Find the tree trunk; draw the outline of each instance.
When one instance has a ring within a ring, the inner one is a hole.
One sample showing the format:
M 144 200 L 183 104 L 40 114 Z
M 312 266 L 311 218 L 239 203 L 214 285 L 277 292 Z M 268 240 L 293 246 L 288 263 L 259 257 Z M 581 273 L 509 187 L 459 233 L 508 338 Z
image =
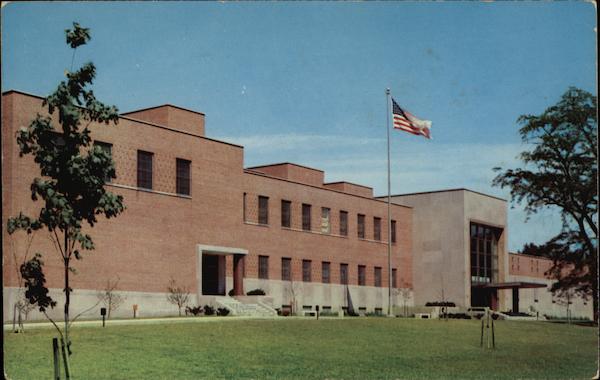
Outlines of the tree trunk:
M 65 284 L 65 299 L 64 312 L 65 334 L 65 342 L 68 356 L 71 354 L 70 346 L 69 327 L 69 316 L 70 298 L 69 275 L 69 266 L 68 243 L 68 238 L 67 231 L 65 231 L 64 238 L 64 255 L 65 253 L 64 262 Z

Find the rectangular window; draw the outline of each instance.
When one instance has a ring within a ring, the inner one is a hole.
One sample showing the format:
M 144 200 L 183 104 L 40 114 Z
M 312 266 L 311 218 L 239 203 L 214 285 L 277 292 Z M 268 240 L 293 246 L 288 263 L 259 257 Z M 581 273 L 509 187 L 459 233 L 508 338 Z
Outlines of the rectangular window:
M 268 202 L 269 198 L 264 196 L 258 196 L 259 213 L 258 218 L 258 223 L 260 224 L 267 225 L 268 223 Z
M 357 221 L 358 238 L 364 239 L 365 237 L 365 215 L 361 214 L 358 214 Z
M 282 268 L 281 279 L 284 281 L 291 281 L 291 258 L 282 258 Z
M 340 283 L 344 285 L 347 285 L 348 283 L 348 264 L 346 264 L 342 263 L 341 265 L 340 263 Z
M 191 177 L 190 173 L 191 161 L 177 158 L 176 161 L 176 194 L 189 195 L 191 194 Z
M 330 283 L 330 262 L 322 262 L 322 282 L 325 283 Z
M 398 269 L 394 268 L 392 270 L 392 284 L 393 288 L 397 288 L 397 270 Z
M 303 230 L 308 231 L 312 230 L 311 229 L 311 205 L 309 204 L 302 204 L 302 226 Z
M 137 187 L 145 189 L 152 189 L 153 183 L 153 153 L 139 150 L 137 152 Z
M 302 261 L 303 273 L 303 281 L 306 282 L 311 282 L 311 264 L 312 264 L 311 260 L 304 260 Z
M 381 240 L 381 218 L 377 217 L 374 217 L 373 222 L 374 220 L 374 227 L 373 225 L 374 235 L 374 240 Z
M 491 227 L 485 226 L 475 223 L 471 223 L 470 228 L 471 232 L 470 247 L 470 256 L 471 282 L 474 284 L 496 282 L 498 270 L 497 245 L 501 230 Z M 517 259 L 517 271 L 518 269 L 518 257 Z M 514 266 L 514 262 L 511 264 Z
M 346 211 L 340 211 L 339 217 L 340 223 L 340 230 L 339 232 L 341 236 L 348 236 L 348 212 Z
M 282 200 L 281 203 L 281 225 L 282 227 L 291 228 L 291 202 L 286 200 Z
M 396 243 L 396 222 L 395 220 L 391 220 L 391 241 L 392 243 Z
M 268 273 L 269 272 L 268 267 L 268 261 L 269 257 L 267 256 L 259 256 L 259 278 L 262 279 L 267 279 L 269 278 Z
M 358 285 L 364 286 L 365 284 L 366 286 L 366 266 L 362 265 L 358 265 Z
M 325 207 L 322 207 L 321 224 L 321 233 L 328 234 L 332 233 L 331 232 L 330 223 L 330 209 Z
M 98 147 L 109 156 L 112 158 L 112 144 L 99 141 L 94 141 L 94 147 Z M 113 180 L 112 179 L 111 177 L 107 175 L 105 179 L 104 178 L 105 183 L 109 183 Z
M 374 270 L 374 286 L 377 287 L 381 287 L 382 285 L 382 268 L 380 267 L 375 267 Z

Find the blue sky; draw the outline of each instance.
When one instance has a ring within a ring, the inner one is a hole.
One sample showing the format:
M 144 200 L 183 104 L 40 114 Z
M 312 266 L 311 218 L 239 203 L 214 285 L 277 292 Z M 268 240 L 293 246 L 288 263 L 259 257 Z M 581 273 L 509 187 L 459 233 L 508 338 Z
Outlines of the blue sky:
M 537 114 L 556 102 L 569 86 L 576 86 L 596 94 L 596 19 L 593 4 L 582 2 L 333 2 L 322 3 L 136 2 L 109 3 L 65 2 L 61 3 L 13 3 L 2 7 L 2 90 L 15 89 L 45 96 L 54 89 L 71 63 L 71 51 L 64 42 L 64 31 L 75 20 L 92 30 L 92 42 L 77 51 L 75 65 L 92 60 L 99 72 L 93 89 L 100 100 L 117 106 L 122 112 L 167 103 L 205 112 L 207 136 L 245 145 L 245 166 L 287 161 L 323 169 L 328 181 L 346 180 L 372 186 L 377 196 L 386 193 L 386 160 L 385 143 L 386 109 L 385 88 L 389 86 L 395 99 L 414 114 L 433 121 L 433 141 L 396 131 L 392 132 L 392 194 L 462 187 L 506 198 L 509 191 L 491 187 L 494 166 L 513 167 L 519 164 L 516 156 L 522 149 L 516 119 L 523 113 Z M 526 221 L 521 206 L 509 210 L 509 249 L 517 250 L 526 242 L 543 242 L 561 229 L 557 210 L 548 210 Z

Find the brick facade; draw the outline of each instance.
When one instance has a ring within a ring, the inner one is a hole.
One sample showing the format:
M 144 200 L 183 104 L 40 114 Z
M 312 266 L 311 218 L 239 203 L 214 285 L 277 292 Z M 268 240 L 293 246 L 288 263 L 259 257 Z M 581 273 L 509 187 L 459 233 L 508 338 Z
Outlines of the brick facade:
M 321 282 L 322 261 L 330 262 L 330 283 L 340 284 L 340 263 L 349 264 L 349 284 L 357 285 L 358 264 L 367 266 L 366 286 L 374 286 L 374 267 L 382 267 L 382 286 L 387 287 L 387 203 L 369 197 L 369 188 L 357 185 L 324 185 L 322 171 L 291 164 L 249 169 L 243 169 L 243 147 L 204 137 L 204 115 L 172 106 L 165 106 L 128 113 L 115 126 L 91 125 L 93 140 L 111 144 L 118 178 L 107 186 L 108 190 L 123 195 L 127 210 L 116 219 L 101 220 L 90 232 L 97 248 L 73 264 L 79 273 L 72 277 L 73 289 L 101 289 L 108 281 L 119 277 L 119 290 L 141 292 L 165 292 L 170 278 L 175 278 L 194 292 L 198 292 L 196 245 L 200 244 L 248 249 L 249 253 L 245 260 L 245 278 L 258 279 L 258 255 L 269 256 L 268 278 L 281 281 L 281 258 L 292 258 L 292 281 L 302 281 L 302 260 L 312 260 L 312 282 Z M 3 222 L 22 211 L 35 217 L 41 204 L 30 200 L 29 184 L 40 172 L 30 156 L 19 157 L 14 135 L 19 128 L 27 127 L 37 113 L 45 114 L 41 98 L 10 90 L 2 95 Z M 398 270 L 398 286 L 410 288 L 412 283 L 411 258 L 411 208 L 392 204 L 392 219 L 396 220 L 397 243 L 392 245 L 392 267 Z M 43 252 L 49 288 L 62 288 L 61 261 L 45 230 L 34 233 L 30 252 Z M 4 287 L 17 287 L 15 255 L 21 258 L 26 250 L 28 238 L 22 231 L 10 236 L 3 227 Z M 137 150 L 153 153 L 153 190 L 137 189 Z M 191 161 L 191 196 L 176 195 L 176 162 L 178 158 Z M 269 197 L 268 225 L 258 225 L 258 195 Z M 281 226 L 281 200 L 291 201 L 291 227 L 287 228 Z M 302 231 L 302 203 L 311 205 L 311 231 Z M 339 210 L 348 211 L 348 235 L 339 236 Z M 357 217 L 358 213 L 366 215 L 366 239 L 357 238 Z M 322 233 L 321 207 L 330 208 L 330 233 Z M 382 219 L 381 241 L 373 240 L 373 217 Z M 233 276 L 232 256 L 226 256 L 226 276 Z

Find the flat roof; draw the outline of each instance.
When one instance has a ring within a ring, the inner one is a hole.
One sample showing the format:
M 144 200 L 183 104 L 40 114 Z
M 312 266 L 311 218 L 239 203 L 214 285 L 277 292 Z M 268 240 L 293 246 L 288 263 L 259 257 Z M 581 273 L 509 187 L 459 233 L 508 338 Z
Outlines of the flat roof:
M 244 149 L 244 147 L 240 145 L 224 141 L 211 138 L 197 134 L 180 130 L 166 126 L 127 116 L 124 116 L 124 114 L 118 114 L 120 119 L 128 120 L 155 127 L 167 130 L 186 135 L 196 137 L 207 140 L 215 142 L 232 146 L 238 148 Z M 45 99 L 45 97 L 33 94 L 18 90 L 11 89 L 4 92 L 2 92 L 2 96 L 12 93 L 15 93 L 43 100 Z M 180 107 L 173 106 L 177 108 L 182 108 Z M 83 106 L 78 108 L 84 108 Z
M 478 285 L 473 286 L 476 287 L 498 289 L 533 288 L 545 288 L 548 286 L 545 284 L 529 282 L 518 281 L 516 282 L 494 283 Z
M 260 168 L 276 166 L 289 165 L 295 166 L 315 171 L 324 172 L 323 170 L 317 169 L 302 165 L 294 163 L 288 162 L 281 162 L 279 163 L 267 164 L 263 165 L 248 167 L 245 169 L 251 170 Z
M 337 181 L 333 182 L 328 182 L 323 184 L 326 185 L 339 184 L 344 183 L 349 184 L 355 186 L 362 187 L 368 189 L 373 190 L 373 188 L 368 186 L 363 185 L 350 182 L 346 181 Z
M 456 188 L 452 189 L 447 189 L 437 190 L 418 192 L 399 194 L 394 194 L 390 195 L 391 197 L 404 196 L 416 195 L 436 193 L 447 192 L 461 191 L 465 191 L 477 194 L 506 202 L 508 201 L 506 199 L 487 194 L 465 188 Z M 382 196 L 378 196 L 375 198 L 383 198 L 388 196 L 384 195 Z
M 124 115 L 128 115 L 126 114 L 141 112 L 153 109 L 164 107 L 172 107 L 178 109 L 205 116 L 205 114 L 201 112 L 178 106 L 168 103 L 164 104 L 151 107 L 148 107 L 122 113 Z
M 368 197 L 350 193 L 348 193 L 326 187 L 313 185 L 301 182 L 299 182 L 267 174 L 249 169 L 244 169 L 244 173 L 264 177 L 269 179 L 282 181 L 305 186 L 322 190 L 329 191 L 354 197 L 385 203 L 384 201 L 372 197 Z M 404 205 L 396 204 L 392 203 L 393 206 L 411 209 L 414 207 Z

